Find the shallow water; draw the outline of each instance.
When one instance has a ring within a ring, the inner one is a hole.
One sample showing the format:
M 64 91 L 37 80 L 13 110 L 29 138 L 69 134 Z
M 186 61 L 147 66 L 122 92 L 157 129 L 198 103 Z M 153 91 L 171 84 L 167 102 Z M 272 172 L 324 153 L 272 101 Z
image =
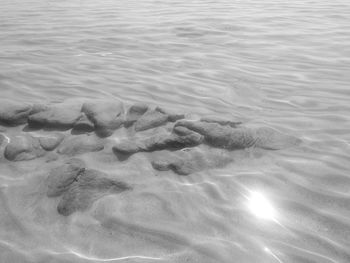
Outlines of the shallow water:
M 91 166 L 124 179 L 134 185 L 134 191 L 103 197 L 89 211 L 66 217 L 59 216 L 55 209 L 56 200 L 45 197 L 42 183 L 47 176 L 48 165 L 38 161 L 0 164 L 0 262 L 273 262 L 293 263 L 350 262 L 350 166 L 349 162 L 350 148 L 350 2 L 346 0 L 326 1 L 283 1 L 279 0 L 217 1 L 124 0 L 116 1 L 69 0 L 57 1 L 23 0 L 1 0 L 0 7 L 0 89 L 2 98 L 31 102 L 60 101 L 73 97 L 85 98 L 119 98 L 128 103 L 142 101 L 197 115 L 219 115 L 256 126 L 269 126 L 302 139 L 301 146 L 279 151 L 267 151 L 252 149 L 237 152 L 235 162 L 222 169 L 214 169 L 184 177 L 167 172 L 155 172 L 145 159 L 132 159 L 127 163 L 111 162 L 109 156 L 85 155 Z

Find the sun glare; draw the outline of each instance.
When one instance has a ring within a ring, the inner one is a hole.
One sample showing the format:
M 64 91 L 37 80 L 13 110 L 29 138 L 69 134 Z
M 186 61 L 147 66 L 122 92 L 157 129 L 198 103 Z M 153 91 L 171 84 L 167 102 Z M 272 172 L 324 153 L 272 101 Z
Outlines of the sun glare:
M 261 193 L 254 191 L 252 191 L 248 197 L 248 207 L 249 211 L 257 217 L 262 219 L 275 221 L 276 219 L 276 212 L 273 206 L 269 200 Z

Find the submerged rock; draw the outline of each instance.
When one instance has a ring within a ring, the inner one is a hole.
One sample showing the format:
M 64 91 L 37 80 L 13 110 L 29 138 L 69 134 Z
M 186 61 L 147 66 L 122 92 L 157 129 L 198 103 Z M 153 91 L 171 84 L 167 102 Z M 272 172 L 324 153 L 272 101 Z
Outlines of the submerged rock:
M 104 149 L 104 144 L 103 140 L 94 136 L 90 135 L 75 135 L 65 139 L 58 148 L 57 152 L 61 154 L 63 154 L 71 156 L 80 154 L 88 152 L 93 152 L 100 151 Z
M 94 131 L 94 124 L 89 120 L 85 114 L 86 113 L 82 113 L 79 119 L 74 125 L 73 129 L 75 133 L 83 133 L 90 132 Z
M 32 109 L 32 105 L 25 103 L 15 102 L 7 100 L 0 100 L 0 122 L 1 122 L 7 125 L 13 126 L 23 124 L 27 123 L 27 119 Z
M 241 122 L 237 122 L 224 119 L 223 119 L 219 117 L 204 117 L 200 119 L 200 121 L 205 122 L 212 123 L 216 123 L 222 125 L 227 125 L 232 127 L 235 128 L 239 125 L 241 124 Z
M 108 175 L 102 172 L 95 170 L 85 170 L 80 173 L 76 180 L 69 187 L 63 194 L 62 198 L 59 203 L 57 207 L 58 213 L 62 215 L 67 216 L 77 211 L 83 211 L 89 208 L 92 204 L 95 201 L 104 195 L 109 194 L 113 194 L 120 193 L 127 190 L 131 190 L 131 187 L 125 183 L 117 180 L 108 178 Z
M 43 137 L 39 137 L 39 142 L 42 148 L 46 150 L 47 151 L 51 151 L 55 149 L 63 140 L 64 139 L 64 135 L 60 133 L 54 133 L 54 134 L 47 136 Z
M 142 103 L 138 103 L 133 105 L 129 108 L 129 109 L 127 113 L 124 125 L 127 127 L 131 126 L 134 123 L 149 109 L 148 105 Z
M 156 109 L 148 111 L 137 120 L 135 124 L 135 131 L 142 131 L 157 127 L 158 127 L 165 124 L 168 120 L 168 115 Z
M 51 170 L 49 175 L 47 179 L 47 184 L 48 188 L 47 192 L 47 196 L 50 197 L 60 196 L 63 192 L 67 191 L 67 190 L 72 183 L 77 180 L 77 177 L 85 170 L 85 166 L 84 162 L 79 159 L 74 158 L 65 162 L 63 165 L 56 167 Z
M 48 128 L 57 129 L 69 129 L 73 127 L 76 122 L 77 122 L 81 115 L 80 108 L 81 110 L 81 104 L 77 103 L 78 104 L 59 103 L 61 104 L 56 104 L 36 113 L 29 116 L 28 119 L 28 123 L 30 127 Z
M 192 147 L 198 145 L 202 143 L 204 137 L 201 135 L 185 128 L 187 131 L 181 134 L 172 133 L 170 134 L 163 134 L 155 135 L 145 139 L 137 141 L 132 141 L 128 140 L 122 141 L 118 143 L 112 147 L 114 153 L 118 156 L 118 154 L 130 155 L 139 152 L 149 152 L 162 150 L 167 149 L 169 150 L 180 149 L 187 147 Z
M 156 110 L 164 114 L 168 115 L 168 121 L 170 122 L 174 122 L 178 120 L 183 119 L 185 118 L 185 114 L 181 113 L 174 113 L 159 107 L 157 107 Z
M 217 123 L 212 123 L 197 121 L 179 121 L 175 126 L 182 126 L 199 133 L 205 137 L 205 141 L 210 145 L 215 147 L 224 148 L 230 150 L 241 149 L 251 147 L 256 147 L 275 150 L 282 149 L 296 145 L 301 141 L 293 136 L 286 135 L 278 131 L 271 128 L 260 128 L 256 129 L 240 127 L 238 128 L 233 128 L 229 126 L 223 126 Z
M 171 170 L 180 175 L 188 175 L 192 173 L 200 171 L 211 168 L 216 168 L 223 167 L 229 163 L 234 161 L 232 156 L 230 156 L 229 152 L 225 150 L 217 149 L 212 149 L 208 151 L 204 151 L 197 148 L 190 148 L 177 151 L 170 154 L 165 154 L 161 157 L 155 158 L 151 163 L 154 169 L 161 171 Z
M 23 135 L 19 136 L 16 136 L 12 137 L 10 141 L 6 146 L 4 154 L 5 158 L 11 161 L 18 161 L 29 160 L 37 158 L 42 156 L 45 155 L 45 150 L 40 146 L 39 139 L 31 136 L 29 135 Z
M 249 129 L 245 128 L 233 128 L 229 126 L 223 126 L 217 123 L 212 123 L 197 121 L 179 121 L 175 126 L 182 126 L 197 132 L 201 134 L 205 137 L 205 141 L 210 145 L 216 147 L 228 149 L 230 150 L 241 149 L 253 146 L 255 141 L 253 134 Z
M 123 116 L 123 111 L 124 111 L 122 102 L 118 101 L 108 101 L 106 102 L 88 102 L 84 103 L 82 108 L 82 112 L 84 112 L 88 118 L 94 125 L 96 133 L 101 137 L 105 137 L 109 136 L 118 128 L 124 123 Z

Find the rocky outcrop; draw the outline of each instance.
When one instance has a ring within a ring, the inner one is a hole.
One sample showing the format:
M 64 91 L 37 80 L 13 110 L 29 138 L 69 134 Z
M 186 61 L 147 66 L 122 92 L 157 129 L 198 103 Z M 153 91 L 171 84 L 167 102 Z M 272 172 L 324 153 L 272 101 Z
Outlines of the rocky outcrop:
M 23 124 L 27 122 L 27 119 L 29 115 L 32 110 L 32 105 L 25 103 L 15 102 L 7 100 L 0 100 L 0 123 L 2 123 L 6 125 L 13 126 Z
M 28 123 L 30 127 L 39 128 L 43 128 L 56 129 L 63 130 L 72 128 L 79 119 L 81 115 L 81 104 L 77 103 L 69 103 L 71 104 L 63 103 L 59 103 L 61 104 L 56 104 L 48 107 L 38 112 L 33 114 L 28 117 Z
M 11 137 L 10 141 L 6 146 L 4 154 L 5 158 L 11 161 L 18 161 L 31 160 L 42 156 L 45 155 L 45 151 L 41 146 L 39 142 L 39 139 L 34 137 L 30 135 L 19 135 L 21 136 L 17 136 Z
M 132 189 L 129 185 L 123 182 L 111 178 L 105 173 L 95 170 L 85 168 L 85 163 L 79 159 L 73 159 L 67 161 L 62 165 L 52 169 L 47 179 L 47 196 L 52 198 L 62 196 L 58 204 L 57 209 L 58 213 L 62 215 L 67 216 L 77 211 L 83 211 L 89 208 L 93 202 L 97 200 L 104 195 L 109 194 L 115 194 Z
M 87 102 L 83 104 L 82 111 L 93 124 L 96 132 L 99 136 L 104 137 L 110 136 L 111 134 L 123 124 L 124 120 L 123 112 L 124 112 L 123 106 L 122 102 L 118 101 L 106 101 L 104 102 Z
M 93 135 L 77 135 L 75 136 L 71 136 L 65 139 L 58 148 L 57 151 L 58 153 L 63 154 L 70 156 L 72 156 L 84 153 L 100 151 L 104 149 L 104 144 L 103 140 Z
M 223 167 L 229 163 L 234 161 L 233 158 L 228 151 L 219 149 L 211 149 L 208 151 L 203 151 L 202 149 L 196 148 L 190 148 L 184 149 L 171 153 L 165 154 L 161 157 L 155 158 L 151 163 L 154 169 L 161 171 L 166 171 L 171 170 L 176 173 L 180 175 L 188 175 L 192 173 L 200 171 L 211 168 L 216 168 Z

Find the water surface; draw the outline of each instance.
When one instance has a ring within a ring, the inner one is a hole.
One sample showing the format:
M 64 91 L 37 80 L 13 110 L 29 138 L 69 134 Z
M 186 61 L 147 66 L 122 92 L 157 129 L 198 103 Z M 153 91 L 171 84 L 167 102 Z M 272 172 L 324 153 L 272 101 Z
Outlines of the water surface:
M 128 103 L 142 101 L 197 115 L 218 115 L 252 125 L 273 127 L 304 140 L 300 146 L 280 151 L 265 151 L 253 149 L 238 152 L 235 162 L 225 168 L 196 173 L 186 177 L 155 172 L 147 161 L 128 164 L 113 162 L 98 162 L 93 155 L 84 157 L 96 168 L 128 180 L 135 185 L 135 190 L 127 194 L 104 197 L 89 211 L 65 218 L 55 213 L 55 201 L 46 198 L 41 185 L 49 169 L 39 161 L 0 164 L 0 262 L 225 262 L 294 263 L 350 262 L 350 160 L 350 2 L 346 0 L 318 1 L 247 0 L 243 1 L 173 0 L 109 0 L 103 1 L 81 0 L 1 0 L 0 7 L 0 89 L 2 98 L 31 102 L 60 101 L 73 97 L 100 98 L 118 98 Z

